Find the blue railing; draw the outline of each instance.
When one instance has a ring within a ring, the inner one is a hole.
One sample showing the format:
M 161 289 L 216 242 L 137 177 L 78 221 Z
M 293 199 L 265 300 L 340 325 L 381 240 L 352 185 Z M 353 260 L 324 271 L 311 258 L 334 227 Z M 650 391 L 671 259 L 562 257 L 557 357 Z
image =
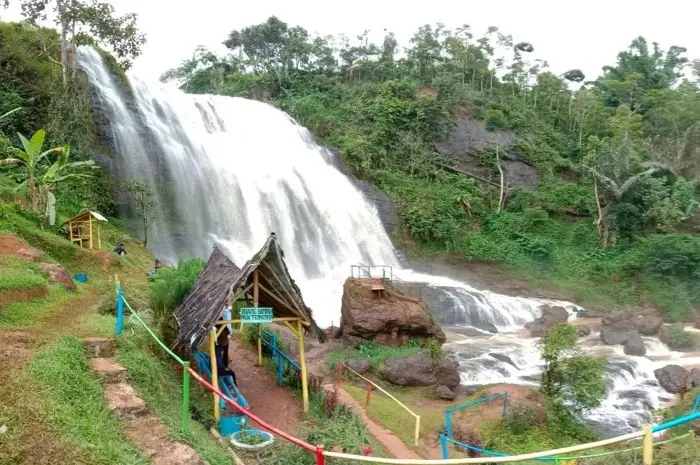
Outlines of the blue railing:
M 445 413 L 446 435 L 448 439 L 451 439 L 453 435 L 452 422 L 451 417 L 452 413 L 477 405 L 482 403 L 503 397 L 502 416 L 505 416 L 508 402 L 508 392 L 504 392 L 486 397 L 480 398 L 455 407 L 446 409 Z
M 286 355 L 277 345 L 277 335 L 263 328 L 261 331 L 261 342 L 271 350 L 273 363 L 275 363 L 277 368 L 277 380 L 279 385 L 282 385 L 284 381 L 284 377 L 285 365 L 291 368 L 298 373 L 301 373 L 301 368 L 299 364 Z
M 219 388 L 228 398 L 233 399 L 235 397 L 240 405 L 245 408 L 249 408 L 249 404 L 236 385 L 229 376 L 219 376 Z M 201 351 L 195 350 L 193 353 L 194 357 L 197 362 L 199 374 L 202 374 L 212 380 L 213 378 L 210 365 L 210 357 Z M 226 409 L 226 404 L 223 400 L 219 400 L 220 404 L 222 408 Z
M 476 446 L 456 441 L 452 436 L 452 427 L 450 415 L 452 413 L 502 396 L 504 397 L 503 412 L 505 416 L 507 401 L 507 393 L 501 393 L 495 395 L 469 402 L 460 406 L 445 410 L 446 422 L 446 434 L 440 434 L 440 442 L 443 459 L 448 459 L 448 443 L 451 443 L 460 448 L 477 452 L 481 454 L 498 457 L 506 457 L 508 454 L 496 451 L 480 448 Z M 650 429 L 652 433 L 656 433 L 684 424 L 694 421 L 700 420 L 700 394 L 699 392 L 689 413 L 683 416 L 654 426 Z M 583 456 L 578 457 L 543 457 L 535 458 L 536 461 L 554 461 L 575 458 L 586 458 Z M 602 454 L 592 455 L 588 457 L 593 457 L 614 454 L 618 452 L 623 452 L 638 448 L 634 448 L 617 451 L 613 451 Z M 682 436 L 658 443 L 661 444 L 682 438 Z

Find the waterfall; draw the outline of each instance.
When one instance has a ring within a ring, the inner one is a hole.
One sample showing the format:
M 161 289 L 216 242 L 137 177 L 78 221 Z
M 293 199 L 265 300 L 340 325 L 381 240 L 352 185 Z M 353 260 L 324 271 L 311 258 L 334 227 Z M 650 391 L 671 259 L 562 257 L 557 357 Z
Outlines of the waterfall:
M 136 177 L 144 180 L 153 188 L 163 212 L 149 231 L 149 248 L 162 260 L 174 262 L 181 256 L 207 258 L 216 243 L 225 248 L 240 267 L 261 247 L 271 232 L 277 232 L 290 271 L 321 328 L 339 322 L 342 284 L 350 274 L 350 266 L 358 264 L 392 265 L 404 281 L 422 282 L 444 310 L 436 315 L 442 324 L 476 328 L 498 334 L 466 339 L 447 348 L 462 367 L 463 384 L 508 383 L 536 384 L 541 363 L 534 340 L 514 333 L 539 315 L 544 304 L 565 306 L 572 315 L 577 308 L 574 304 L 498 295 L 446 278 L 401 270 L 400 261 L 373 205 L 337 167 L 333 154 L 315 143 L 310 133 L 282 111 L 263 103 L 240 98 L 206 95 L 187 95 L 178 90 L 130 77 L 130 91 L 123 91 L 92 48 L 79 47 L 79 66 L 86 72 L 94 90 L 95 105 L 104 135 L 114 150 L 111 171 L 117 179 Z M 653 376 L 654 363 L 644 358 L 623 356 L 616 347 L 609 368 L 613 381 L 610 393 L 602 408 L 589 416 L 592 421 L 602 422 L 614 431 L 624 431 L 639 423 L 639 413 L 658 407 L 666 400 Z

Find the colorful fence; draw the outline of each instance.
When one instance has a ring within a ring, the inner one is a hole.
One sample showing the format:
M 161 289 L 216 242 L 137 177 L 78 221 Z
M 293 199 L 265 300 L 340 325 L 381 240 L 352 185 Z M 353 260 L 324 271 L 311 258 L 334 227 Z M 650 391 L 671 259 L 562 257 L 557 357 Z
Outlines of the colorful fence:
M 194 377 L 203 386 L 263 429 L 313 454 L 316 460 L 316 465 L 325 465 L 325 458 L 329 457 L 351 461 L 379 464 L 410 465 L 445 465 L 510 463 L 533 460 L 540 460 L 558 462 L 563 465 L 565 460 L 580 458 L 590 458 L 641 449 L 643 453 L 643 465 L 652 465 L 653 446 L 662 444 L 688 437 L 690 434 L 653 444 L 653 434 L 700 419 L 700 394 L 696 400 L 690 414 L 653 426 L 647 425 L 640 431 L 600 441 L 547 451 L 511 456 L 499 452 L 483 450 L 483 453 L 502 454 L 496 456 L 452 459 L 402 459 L 386 458 L 349 454 L 338 452 L 326 451 L 323 445 L 315 446 L 292 436 L 272 426 L 256 416 L 208 382 L 189 366 L 189 362 L 182 360 L 164 344 L 125 299 L 118 278 L 116 284 L 116 300 L 117 314 L 115 332 L 119 335 L 123 332 L 124 322 L 124 308 L 128 308 L 131 314 L 165 352 L 183 367 L 183 387 L 181 429 L 185 432 L 189 430 L 189 386 L 190 376 Z M 573 456 L 568 455 L 576 452 L 598 448 L 639 438 L 644 438 L 641 446 L 598 454 Z M 375 384 L 378 389 L 398 402 L 393 396 Z M 418 420 L 417 432 L 419 427 L 419 417 L 411 412 Z M 371 381 L 352 371 L 357 375 L 369 382 Z M 459 409 L 469 407 L 467 405 L 454 408 Z M 458 443 L 459 447 L 469 445 Z
M 420 416 L 414 412 L 390 393 L 371 380 L 361 375 L 347 366 L 346 364 L 341 362 L 342 363 L 338 363 L 338 374 L 336 383 L 339 385 L 342 377 L 343 368 L 349 371 L 361 379 L 368 383 L 366 400 L 365 405 L 369 405 L 371 394 L 372 386 L 386 395 L 413 416 L 415 420 L 414 437 L 414 443 L 417 447 L 419 444 L 420 428 Z
M 301 366 L 284 353 L 277 345 L 277 335 L 262 328 L 260 337 L 262 344 L 269 348 L 272 353 L 272 357 L 273 361 L 276 365 L 276 371 L 278 384 L 281 386 L 283 384 L 285 367 L 289 367 L 294 370 L 297 374 L 301 374 Z
M 490 396 L 477 399 L 455 407 L 446 409 L 444 413 L 445 416 L 446 436 L 447 441 L 452 441 L 453 434 L 452 421 L 451 415 L 455 412 L 460 411 L 480 404 L 486 402 L 502 398 L 502 416 L 505 416 L 508 402 L 508 395 L 507 391 L 502 393 L 498 393 Z M 443 458 L 447 458 L 446 449 L 443 447 Z

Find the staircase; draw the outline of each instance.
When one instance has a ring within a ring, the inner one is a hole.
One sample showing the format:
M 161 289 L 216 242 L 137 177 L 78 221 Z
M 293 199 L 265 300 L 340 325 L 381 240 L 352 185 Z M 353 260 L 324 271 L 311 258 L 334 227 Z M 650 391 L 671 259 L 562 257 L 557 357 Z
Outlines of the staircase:
M 155 465 L 207 465 L 195 450 L 182 442 L 173 440 L 168 430 L 155 416 L 149 409 L 145 402 L 128 383 L 127 372 L 125 368 L 114 361 L 116 343 L 113 339 L 94 338 L 83 339 L 86 354 L 91 358 L 90 362 L 91 370 L 103 380 L 105 398 L 110 412 L 118 419 L 126 438 L 131 442 Z

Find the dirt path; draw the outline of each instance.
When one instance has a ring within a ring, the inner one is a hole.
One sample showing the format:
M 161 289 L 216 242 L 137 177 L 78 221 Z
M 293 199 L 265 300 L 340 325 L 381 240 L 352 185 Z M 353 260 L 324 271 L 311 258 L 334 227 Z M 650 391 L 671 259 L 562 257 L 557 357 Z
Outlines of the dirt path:
M 50 306 L 37 317 L 35 324 L 25 327 L 0 330 L 0 391 L 4 397 L 0 409 L 0 422 L 8 422 L 8 434 L 21 439 L 11 443 L 21 444 L 21 448 L 12 450 L 0 446 L 0 463 L 42 464 L 83 463 L 67 444 L 57 440 L 44 420 L 33 408 L 31 415 L 21 414 L 27 410 L 22 406 L 33 406 L 38 402 L 37 393 L 24 384 L 24 373 L 30 360 L 39 348 L 70 332 L 72 327 L 81 323 L 86 315 L 95 310 L 95 305 L 99 300 L 94 289 L 88 288 L 68 300 L 54 306 Z
M 239 337 L 232 336 L 229 343 L 230 365 L 234 369 L 239 387 L 250 406 L 250 412 L 279 429 L 295 436 L 299 435 L 303 411 L 302 400 L 294 395 L 287 387 L 278 386 L 276 376 L 263 367 L 257 367 L 257 353 L 255 349 L 245 346 Z

